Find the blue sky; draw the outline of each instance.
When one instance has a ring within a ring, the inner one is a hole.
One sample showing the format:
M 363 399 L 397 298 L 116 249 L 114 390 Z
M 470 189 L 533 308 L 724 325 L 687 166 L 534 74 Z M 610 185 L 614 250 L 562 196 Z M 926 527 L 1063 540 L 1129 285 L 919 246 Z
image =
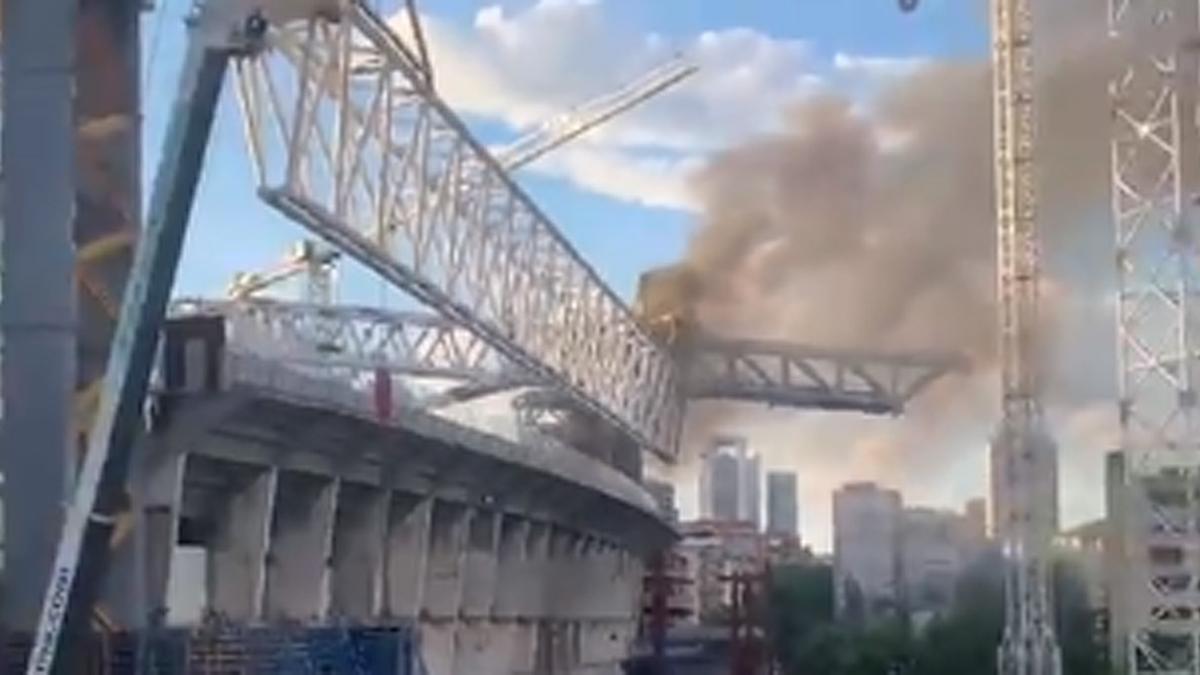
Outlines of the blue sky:
M 836 91 L 869 105 L 870 95 L 921 60 L 982 58 L 986 44 L 983 0 L 924 0 L 919 12 L 903 15 L 892 0 L 427 0 L 419 3 L 426 16 L 441 92 L 487 143 L 511 138 L 528 124 L 630 79 L 672 50 L 681 49 L 697 58 L 702 70 L 693 80 L 518 174 L 518 180 L 620 295 L 631 297 L 641 271 L 678 260 L 700 215 L 686 188 L 686 175 L 713 152 L 776 127 L 788 104 L 807 94 Z M 288 246 L 307 234 L 257 200 L 232 91 L 227 90 L 216 124 L 175 294 L 219 296 L 235 272 L 262 269 L 280 259 Z M 150 184 L 172 99 L 185 37 L 181 16 L 189 1 L 169 0 L 161 13 L 146 16 L 146 185 Z M 804 483 L 809 466 L 791 447 L 785 460 L 767 458 L 767 468 L 788 467 L 801 473 L 802 528 L 821 545 L 828 535 L 828 486 Z M 948 506 L 980 493 L 983 471 L 973 454 L 958 471 L 972 477 L 963 484 L 933 489 Z M 349 271 L 342 297 L 365 302 L 400 302 L 378 282 Z M 810 424 L 797 433 L 795 417 L 772 417 L 762 425 L 823 439 L 823 429 Z M 822 417 L 817 424 L 842 424 Z M 687 513 L 689 495 L 681 494 Z
M 737 2 L 682 0 L 601 0 L 598 4 L 609 31 L 632 35 L 656 34 L 683 46 L 704 32 L 746 28 L 768 39 L 805 41 L 814 54 L 814 71 L 840 53 L 877 57 L 959 57 L 980 55 L 985 37 L 979 3 L 960 0 L 926 0 L 920 12 L 903 15 L 892 0 L 744 0 Z M 224 97 L 177 288 L 178 294 L 219 293 L 234 272 L 270 266 L 302 232 L 256 200 L 232 95 Z M 598 269 L 622 295 L 631 294 L 640 271 L 678 258 L 697 217 L 688 211 L 642 205 L 600 194 L 562 176 L 527 170 L 520 181 Z M 173 91 L 185 36 L 181 18 L 186 2 L 165 2 L 164 14 L 147 15 L 145 33 L 147 44 L 146 174 L 152 174 Z M 483 7 L 500 7 L 506 15 L 514 18 L 537 4 L 530 0 L 494 2 L 442 0 L 421 3 L 422 11 L 448 25 L 468 31 Z M 485 137 L 505 132 L 504 122 L 468 112 L 466 116 Z M 626 69 L 612 77 L 628 79 L 632 74 Z M 590 91 L 603 94 L 602 84 Z

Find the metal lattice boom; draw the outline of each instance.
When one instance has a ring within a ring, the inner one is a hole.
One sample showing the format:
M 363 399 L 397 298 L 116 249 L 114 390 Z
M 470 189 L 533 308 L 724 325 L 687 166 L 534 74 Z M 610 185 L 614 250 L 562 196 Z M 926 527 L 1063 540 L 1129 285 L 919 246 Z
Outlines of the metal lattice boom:
M 711 339 L 690 345 L 690 357 L 684 364 L 685 389 L 690 399 L 726 399 L 808 409 L 855 411 L 877 414 L 900 414 L 908 402 L 935 379 L 963 365 L 957 358 L 932 355 L 893 355 L 822 349 L 762 341 Z
M 529 164 L 548 153 L 681 82 L 698 71 L 698 67 L 683 58 L 678 57 L 650 71 L 638 79 L 616 90 L 556 116 L 516 141 L 502 148 L 495 153 L 496 158 L 506 170 L 512 171 Z
M 428 89 L 409 48 L 374 13 L 357 2 L 345 2 L 306 21 L 272 26 L 267 38 L 270 48 L 260 57 L 238 61 L 239 91 L 262 199 L 405 291 L 475 333 L 509 360 L 565 390 L 643 445 L 667 457 L 676 453 L 682 403 L 670 357 L 640 328 L 624 305 L 441 100 Z
M 374 308 L 303 303 L 245 297 L 237 301 L 179 300 L 173 307 L 174 314 L 223 316 L 233 348 L 276 358 L 298 365 L 347 369 L 365 373 L 384 370 L 403 375 L 461 381 L 459 400 L 469 392 L 484 395 L 504 389 L 553 386 L 552 382 L 522 370 L 477 335 L 447 319 L 430 313 L 389 311 Z M 856 411 L 873 414 L 900 414 L 907 403 L 935 379 L 963 365 L 958 359 L 937 355 L 894 355 L 822 349 L 773 342 L 708 338 L 689 344 L 685 354 L 675 359 L 681 374 L 681 393 L 688 399 L 726 399 L 797 408 Z
M 1196 388 L 1200 365 L 1200 238 L 1196 218 L 1196 196 L 1200 191 L 1200 142 L 1196 122 L 1200 68 L 1196 39 L 1200 32 L 1200 11 L 1195 0 L 1112 0 L 1109 9 L 1109 25 L 1127 62 L 1112 83 L 1112 202 L 1117 241 L 1119 390 L 1125 473 L 1123 507 L 1112 516 L 1122 529 L 1122 564 L 1112 599 L 1113 632 L 1124 637 L 1113 654 L 1125 673 L 1200 674 L 1200 616 L 1195 592 L 1200 579 L 1200 539 L 1196 525 L 1200 520 L 1200 418 Z
M 417 312 L 391 312 L 374 308 L 286 302 L 263 299 L 228 301 L 182 299 L 173 304 L 175 316 L 220 316 L 225 320 L 228 338 L 235 349 L 272 357 L 288 363 L 318 367 L 350 368 L 362 372 L 382 370 L 405 375 L 476 381 L 502 378 L 506 372 L 503 358 L 477 335 L 440 316 Z

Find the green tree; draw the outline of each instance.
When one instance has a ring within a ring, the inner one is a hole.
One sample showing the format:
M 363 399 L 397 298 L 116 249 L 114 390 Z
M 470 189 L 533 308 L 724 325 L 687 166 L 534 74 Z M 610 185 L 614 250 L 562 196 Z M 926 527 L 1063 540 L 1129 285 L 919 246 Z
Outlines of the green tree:
M 1083 571 L 1069 560 L 1060 558 L 1055 561 L 1052 570 L 1052 576 L 1055 595 L 1056 625 L 1061 649 L 1064 675 L 1102 675 L 1109 672 L 1106 646 L 1100 633 L 1097 629 L 1097 609 L 1091 606 Z
M 935 619 L 926 627 L 919 641 L 913 671 L 922 675 L 992 675 L 995 671 L 996 650 L 1003 631 L 1003 562 L 999 555 L 985 555 L 967 568 L 957 585 L 954 605 L 947 616 Z
M 808 650 L 830 650 L 837 637 L 827 630 L 833 621 L 834 600 L 832 567 L 827 564 L 779 566 L 772 570 L 772 586 L 770 590 L 770 627 L 777 657 L 788 672 L 797 672 L 804 653 Z
M 916 636 L 904 621 L 887 621 L 863 627 L 852 622 L 833 622 L 833 574 L 827 565 L 779 569 L 773 579 L 771 612 L 775 654 L 785 674 L 789 675 L 994 675 L 996 652 L 1003 632 L 1004 593 L 1003 589 L 1004 561 L 996 552 L 981 557 L 966 569 L 959 581 L 953 606 L 945 616 L 934 619 Z M 1052 577 L 1056 602 L 1056 623 L 1063 656 L 1064 675 L 1105 675 L 1105 648 L 1095 629 L 1095 610 L 1089 606 L 1085 583 L 1077 568 L 1062 562 L 1055 564 Z

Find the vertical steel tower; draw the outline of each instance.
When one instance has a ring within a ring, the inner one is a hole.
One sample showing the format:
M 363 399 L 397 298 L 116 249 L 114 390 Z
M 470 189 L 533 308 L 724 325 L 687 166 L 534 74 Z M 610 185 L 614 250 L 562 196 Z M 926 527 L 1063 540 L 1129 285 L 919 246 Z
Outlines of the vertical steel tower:
M 1038 302 L 1040 271 L 1036 201 L 1033 19 L 1030 0 L 992 0 L 994 118 L 994 153 L 996 190 L 1000 350 L 1002 365 L 1003 416 L 993 440 L 994 466 L 998 468 L 997 513 L 1008 565 L 1005 580 L 1006 611 L 1005 630 L 997 656 L 1000 675 L 1057 675 L 1061 670 L 1059 652 L 1053 629 L 1048 574 L 1050 549 L 1057 522 L 1056 447 L 1046 430 L 1040 395 L 1038 337 Z
M 1112 204 L 1117 243 L 1120 419 L 1126 470 L 1117 512 L 1109 515 L 1119 526 L 1120 579 L 1112 587 L 1114 655 L 1129 673 L 1200 673 L 1200 487 L 1200 421 L 1195 384 L 1200 373 L 1200 313 L 1196 295 L 1200 282 L 1200 243 L 1196 213 L 1200 181 L 1197 122 L 1200 16 L 1196 0 L 1109 0 L 1109 23 L 1126 63 L 1112 82 Z

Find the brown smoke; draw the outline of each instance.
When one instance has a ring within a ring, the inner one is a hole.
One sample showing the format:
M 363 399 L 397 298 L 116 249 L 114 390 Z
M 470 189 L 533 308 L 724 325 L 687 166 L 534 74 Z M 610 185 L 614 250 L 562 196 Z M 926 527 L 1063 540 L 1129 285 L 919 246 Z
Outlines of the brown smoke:
M 804 343 L 884 350 L 947 350 L 971 356 L 976 372 L 990 377 L 995 353 L 995 222 L 993 201 L 991 80 L 987 62 L 935 63 L 897 82 L 865 107 L 831 94 L 799 102 L 787 115 L 783 130 L 716 155 L 692 180 L 703 207 L 702 225 L 690 243 L 685 263 L 700 279 L 694 308 L 705 328 L 727 335 L 785 339 Z M 1117 62 L 1116 49 L 1100 29 L 1104 11 L 1089 0 L 1059 3 L 1040 34 L 1053 36 L 1038 56 L 1040 220 L 1048 269 L 1043 313 L 1050 362 L 1064 332 L 1059 304 L 1071 294 L 1071 279 L 1057 276 L 1054 262 L 1079 241 L 1094 237 L 1112 241 L 1107 219 L 1108 129 L 1107 83 Z M 943 383 L 914 408 L 894 437 L 927 445 L 929 454 L 910 467 L 935 466 L 940 460 L 936 435 L 976 423 L 987 424 L 995 413 L 989 400 L 979 401 L 979 384 L 962 377 Z M 730 407 L 691 417 L 689 435 L 699 442 L 707 429 L 739 426 Z M 1112 337 L 1104 334 L 1072 338 L 1111 351 Z M 872 451 L 881 458 L 920 451 L 912 447 Z M 1111 256 L 1092 263 L 1107 278 Z

